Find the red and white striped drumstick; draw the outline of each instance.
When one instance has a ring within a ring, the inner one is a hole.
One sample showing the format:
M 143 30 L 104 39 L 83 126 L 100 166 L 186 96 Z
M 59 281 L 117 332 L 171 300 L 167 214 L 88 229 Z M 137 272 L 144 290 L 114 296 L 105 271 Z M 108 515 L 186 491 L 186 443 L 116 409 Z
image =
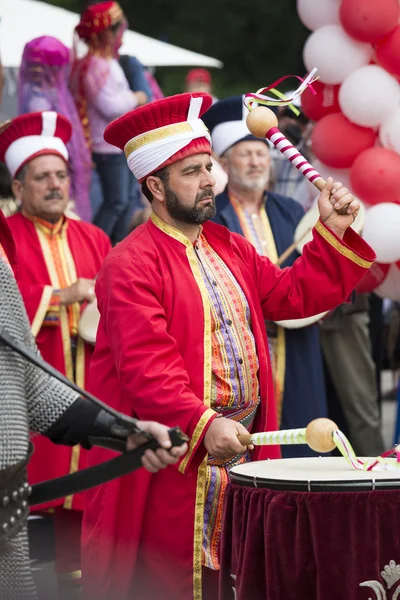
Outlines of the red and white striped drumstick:
M 304 157 L 289 141 L 278 129 L 278 121 L 276 116 L 273 111 L 264 106 L 259 106 L 249 111 L 246 122 L 248 128 L 253 135 L 262 139 L 266 138 L 270 140 L 282 153 L 317 189 L 321 190 L 325 184 L 325 180 L 321 176 Z
M 267 133 L 267 137 L 296 168 L 312 183 L 316 182 L 315 184 L 320 190 L 325 183 L 321 176 L 304 157 L 287 139 L 279 130 L 277 127 L 272 127 Z M 322 183 L 320 188 L 316 181 L 316 180 L 320 179 Z

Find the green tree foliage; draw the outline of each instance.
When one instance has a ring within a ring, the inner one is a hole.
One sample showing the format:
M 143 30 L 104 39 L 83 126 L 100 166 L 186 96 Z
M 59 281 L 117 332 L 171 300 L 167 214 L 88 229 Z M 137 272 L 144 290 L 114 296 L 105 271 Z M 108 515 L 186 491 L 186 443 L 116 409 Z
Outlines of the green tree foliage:
M 218 58 L 224 63 L 224 68 L 213 72 L 215 94 L 220 97 L 231 94 L 253 91 L 287 74 L 303 75 L 302 50 L 308 32 L 299 21 L 296 11 L 296 0 L 149 0 L 145 2 L 134 2 L 130 0 L 119 0 L 133 30 L 197 52 Z M 182 91 L 184 78 L 187 68 L 159 68 L 156 74 L 166 94 Z M 46 0 L 70 10 L 79 11 L 91 1 L 83 0 Z M 297 84 L 293 81 L 285 85 L 293 88 Z

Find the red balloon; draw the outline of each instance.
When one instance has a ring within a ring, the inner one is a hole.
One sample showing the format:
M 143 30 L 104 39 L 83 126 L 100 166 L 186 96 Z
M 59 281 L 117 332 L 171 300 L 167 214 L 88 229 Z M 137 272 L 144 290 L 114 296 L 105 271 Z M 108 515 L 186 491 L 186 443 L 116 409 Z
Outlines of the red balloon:
M 373 129 L 361 127 L 351 122 L 341 113 L 335 113 L 324 117 L 316 123 L 313 130 L 312 137 L 312 144 L 313 152 L 319 160 L 328 166 L 335 168 L 349 168 L 361 152 L 374 145 L 376 138 L 376 134 Z
M 340 108 L 338 100 L 339 85 L 333 86 L 317 81 L 312 84 L 313 89 L 317 93 L 313 94 L 309 87 L 304 91 L 301 97 L 301 106 L 302 110 L 307 117 L 312 120 L 317 121 L 329 114 L 340 112 Z
M 379 64 L 385 69 L 396 76 L 400 76 L 400 24 L 393 31 L 376 45 L 376 57 Z
M 375 147 L 366 150 L 359 155 L 354 162 L 350 170 L 350 179 L 353 193 L 362 200 L 371 205 L 383 202 L 395 202 L 400 196 L 399 182 L 400 164 L 400 155 L 393 151 L 385 148 Z
M 400 8 L 398 0 L 343 0 L 340 9 L 340 17 L 341 23 L 347 34 L 356 40 L 364 42 L 377 43 L 394 29 L 398 25 L 400 14 Z
M 377 288 L 384 280 L 388 272 L 391 265 L 387 264 L 373 263 L 373 264 L 361 280 L 355 290 L 359 293 L 367 293 L 371 292 Z

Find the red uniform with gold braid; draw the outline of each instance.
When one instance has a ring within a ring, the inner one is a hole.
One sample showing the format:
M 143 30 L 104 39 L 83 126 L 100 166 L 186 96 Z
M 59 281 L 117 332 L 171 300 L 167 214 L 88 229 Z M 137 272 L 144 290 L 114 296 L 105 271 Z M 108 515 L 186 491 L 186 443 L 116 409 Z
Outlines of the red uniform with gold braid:
M 90 390 L 122 412 L 144 419 L 157 419 L 170 425 L 178 424 L 191 438 L 190 450 L 177 467 L 165 469 L 153 476 L 142 470 L 88 492 L 83 527 L 83 548 L 82 563 L 85 593 L 89 599 L 186 600 L 217 597 L 218 556 L 207 551 L 215 548 L 216 518 L 222 511 L 223 483 L 218 475 L 227 465 L 216 466 L 206 452 L 204 438 L 210 424 L 221 412 L 220 389 L 229 383 L 234 405 L 237 398 L 248 400 L 224 415 L 242 418 L 250 402 L 255 406 L 249 427 L 254 431 L 275 430 L 277 423 L 264 319 L 278 320 L 304 317 L 321 312 L 343 302 L 374 260 L 374 252 L 351 228 L 342 242 L 320 222 L 315 227 L 313 240 L 292 268 L 282 270 L 263 257 L 244 238 L 210 222 L 205 223 L 195 245 L 179 230 L 172 227 L 153 214 L 149 222 L 141 226 L 109 253 L 97 280 L 96 291 L 101 316 L 96 347 L 90 370 Z M 106 129 L 105 139 L 124 149 L 130 168 L 140 182 L 163 166 L 192 155 L 211 151 L 208 133 L 199 117 L 212 104 L 211 96 L 201 94 L 182 94 L 146 105 L 117 120 Z M 241 396 L 240 386 L 243 381 L 234 374 L 229 382 L 221 354 L 226 326 L 236 328 L 238 346 L 245 338 L 249 355 L 230 356 L 238 373 L 241 367 L 259 398 Z M 250 459 L 279 458 L 278 447 L 257 446 Z M 90 452 L 90 462 L 98 463 L 110 456 L 106 450 L 95 449 Z M 215 301 L 216 294 L 221 302 L 219 309 L 233 316 L 222 325 Z M 219 280 L 206 278 L 213 272 L 222 274 Z M 210 586 L 202 591 L 203 581 L 211 582 Z
M 19 259 L 19 269 L 18 282 L 36 341 L 44 359 L 80 386 L 85 389 L 89 372 L 89 363 L 94 347 L 86 343 L 78 334 L 78 323 L 83 306 L 75 305 L 61 306 L 54 291 L 72 284 L 79 278 L 93 279 L 99 271 L 103 261 L 111 247 L 109 239 L 100 229 L 89 223 L 64 217 L 54 226 L 38 219 L 31 219 L 19 213 L 7 219 L 16 245 Z M 34 439 L 35 451 L 28 467 L 29 480 L 32 484 L 68 474 L 86 466 L 86 452 L 78 447 L 56 446 L 49 440 L 41 436 Z M 56 506 L 83 511 L 85 503 L 85 493 L 62 499 L 51 501 L 39 508 L 44 509 Z
M 80 386 L 85 388 L 93 347 L 78 336 L 78 324 L 82 308 L 79 304 L 62 306 L 57 291 L 72 284 L 79 278 L 94 279 L 106 255 L 111 247 L 108 237 L 94 225 L 62 216 L 57 224 L 53 224 L 19 213 L 7 219 L 17 249 L 18 259 L 18 271 L 16 276 L 36 341 L 44 359 Z M 65 144 L 69 141 L 72 127 L 66 118 L 52 111 L 24 114 L 4 125 L 0 133 L 0 160 L 5 161 L 13 178 L 27 163 L 40 155 L 53 154 L 68 162 L 68 154 Z M 80 536 L 82 513 L 85 503 L 84 493 L 49 502 L 34 510 L 54 513 L 56 551 L 56 570 L 64 577 L 80 578 Z M 35 451 L 28 467 L 28 479 L 31 484 L 66 475 L 86 466 L 86 452 L 78 446 L 72 447 L 53 444 L 50 440 L 42 436 L 36 436 L 33 440 Z

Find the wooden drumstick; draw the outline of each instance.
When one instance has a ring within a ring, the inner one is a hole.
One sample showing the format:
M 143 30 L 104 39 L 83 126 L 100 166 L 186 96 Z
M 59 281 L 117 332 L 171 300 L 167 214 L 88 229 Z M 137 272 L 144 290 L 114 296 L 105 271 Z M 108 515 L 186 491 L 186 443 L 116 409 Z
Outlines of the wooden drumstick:
M 339 429 L 335 422 L 326 418 L 318 418 L 309 423 L 306 429 L 306 441 L 311 449 L 317 452 L 329 452 L 335 448 L 335 444 L 332 437 L 334 432 Z
M 252 445 L 277 445 L 300 444 L 308 444 L 310 448 L 317 452 L 325 453 L 335 449 L 335 444 L 332 437 L 334 432 L 338 430 L 338 426 L 332 421 L 326 418 L 318 418 L 309 423 L 307 427 L 302 429 L 296 429 L 250 434 L 239 434 L 238 438 L 241 444 L 245 446 Z
M 264 106 L 259 106 L 250 111 L 246 119 L 246 123 L 248 128 L 253 135 L 261 139 L 268 138 L 274 145 L 312 184 L 321 192 L 326 182 L 305 158 L 289 141 L 278 129 L 278 119 L 273 111 Z M 341 215 L 347 214 L 347 205 L 336 212 Z
M 303 239 L 307 237 L 312 229 L 313 228 L 309 228 L 279 256 L 277 262 L 276 260 L 276 265 L 279 266 L 284 263 L 289 256 L 295 251 L 298 245 Z

